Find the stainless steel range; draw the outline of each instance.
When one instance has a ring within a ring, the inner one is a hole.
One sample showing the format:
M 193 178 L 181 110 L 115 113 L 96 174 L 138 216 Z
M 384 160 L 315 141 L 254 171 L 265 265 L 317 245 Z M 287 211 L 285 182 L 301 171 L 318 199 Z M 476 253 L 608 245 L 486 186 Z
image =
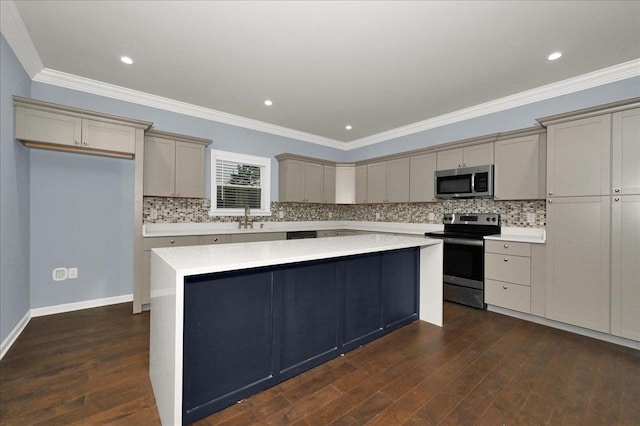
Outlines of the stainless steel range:
M 449 213 L 444 215 L 444 231 L 424 233 L 427 237 L 444 239 L 443 287 L 444 300 L 455 302 L 481 309 L 485 309 L 484 298 L 484 236 L 500 234 L 500 215 L 489 213 Z

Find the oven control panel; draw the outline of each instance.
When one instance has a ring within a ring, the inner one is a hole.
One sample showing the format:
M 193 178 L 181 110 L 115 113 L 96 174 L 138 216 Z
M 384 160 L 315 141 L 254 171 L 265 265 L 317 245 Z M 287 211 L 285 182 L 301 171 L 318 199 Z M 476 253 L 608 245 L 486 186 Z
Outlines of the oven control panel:
M 500 225 L 500 215 L 493 213 L 445 213 L 443 219 L 443 224 L 449 225 L 452 224 L 477 225 Z

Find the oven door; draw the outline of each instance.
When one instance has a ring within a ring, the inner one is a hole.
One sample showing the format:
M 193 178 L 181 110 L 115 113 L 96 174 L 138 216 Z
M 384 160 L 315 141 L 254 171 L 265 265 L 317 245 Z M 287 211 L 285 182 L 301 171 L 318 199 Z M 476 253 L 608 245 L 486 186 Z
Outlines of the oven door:
M 483 240 L 456 238 L 444 238 L 444 252 L 443 273 L 444 299 L 482 309 L 484 308 L 484 244 Z

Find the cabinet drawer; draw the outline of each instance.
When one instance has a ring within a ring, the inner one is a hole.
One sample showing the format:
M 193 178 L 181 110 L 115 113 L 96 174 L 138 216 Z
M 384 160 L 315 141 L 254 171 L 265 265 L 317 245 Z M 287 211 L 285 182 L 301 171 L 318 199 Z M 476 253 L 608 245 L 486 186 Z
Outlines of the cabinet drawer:
M 198 236 L 175 236 L 173 237 L 152 237 L 144 238 L 143 244 L 144 250 L 150 250 L 154 248 L 185 246 L 191 246 L 198 245 Z
M 200 244 L 205 245 L 221 244 L 228 243 L 229 241 L 229 235 L 204 235 L 200 237 Z
M 485 256 L 485 277 L 492 279 L 530 286 L 530 264 L 531 260 L 529 257 L 525 257 L 487 253 Z
M 487 279 L 485 282 L 485 303 L 488 304 L 502 307 L 526 313 L 530 313 L 530 287 L 511 283 L 491 280 Z
M 485 240 L 485 252 L 491 253 L 506 254 L 520 256 L 525 256 L 530 257 L 531 253 L 531 244 L 527 243 L 506 241 Z

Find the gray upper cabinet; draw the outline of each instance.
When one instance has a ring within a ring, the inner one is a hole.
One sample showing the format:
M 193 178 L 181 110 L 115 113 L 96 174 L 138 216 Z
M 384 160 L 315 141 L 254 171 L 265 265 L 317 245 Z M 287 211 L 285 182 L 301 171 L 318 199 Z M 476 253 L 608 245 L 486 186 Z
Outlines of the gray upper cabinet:
M 528 136 L 514 138 L 495 142 L 494 196 L 495 200 L 512 200 L 545 199 L 545 187 L 544 183 L 545 175 L 545 137 L 537 134 Z
M 435 201 L 434 194 L 434 174 L 436 170 L 436 158 L 437 156 L 434 152 L 429 154 L 416 155 L 410 157 L 410 166 L 409 201 L 414 202 L 420 202 Z
M 410 164 L 410 159 L 408 157 L 367 164 L 367 203 L 398 202 L 409 202 Z
M 367 175 L 368 169 L 367 165 L 359 165 L 355 167 L 355 203 L 361 204 L 367 202 Z
M 151 196 L 204 198 L 205 162 L 205 148 L 211 141 L 209 140 L 155 131 L 149 131 L 145 138 L 144 187 L 144 196 Z
M 324 203 L 330 203 L 332 204 L 336 202 L 336 166 L 324 165 L 324 183 L 323 187 L 324 199 Z
M 136 129 L 146 129 L 151 123 L 96 113 L 18 97 L 14 97 L 15 111 L 15 138 L 22 141 L 26 146 L 32 147 L 98 155 L 119 156 L 126 158 L 132 158 L 136 151 Z
M 554 197 L 607 195 L 610 190 L 611 114 L 603 115 L 550 125 L 548 127 L 547 154 L 547 196 Z
M 493 143 L 483 143 L 462 148 L 458 148 L 447 150 L 437 152 L 437 170 L 445 170 L 463 167 L 470 167 L 494 164 L 494 150 Z
M 306 202 L 321 203 L 325 202 L 325 185 L 324 168 L 326 165 L 320 162 L 308 161 L 304 158 L 295 156 L 291 154 L 282 154 L 275 157 L 279 160 L 279 198 L 281 202 Z M 331 194 L 331 189 L 328 187 L 327 195 L 335 200 L 335 166 L 332 172 L 330 169 L 329 173 L 333 172 L 333 194 Z M 326 183 L 332 180 L 330 175 Z
M 612 123 L 613 127 L 612 136 L 612 194 L 619 194 L 623 195 L 634 194 L 640 194 L 640 108 L 614 113 L 612 117 Z

